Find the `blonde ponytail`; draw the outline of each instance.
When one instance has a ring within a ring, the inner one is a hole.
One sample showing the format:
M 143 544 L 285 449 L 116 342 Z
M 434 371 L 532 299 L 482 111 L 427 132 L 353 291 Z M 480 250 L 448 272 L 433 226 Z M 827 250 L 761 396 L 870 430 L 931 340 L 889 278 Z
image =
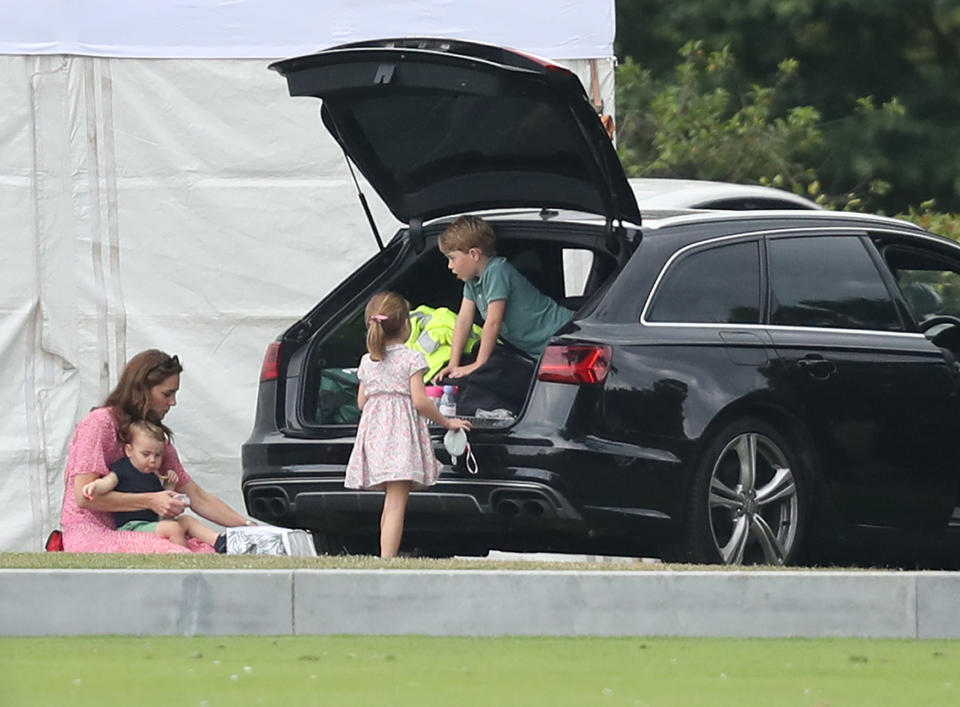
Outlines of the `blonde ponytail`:
M 386 353 L 385 341 L 399 336 L 409 318 L 409 303 L 399 294 L 392 292 L 382 292 L 373 296 L 366 306 L 365 315 L 367 329 L 366 346 L 372 360 L 377 361 L 383 360 Z

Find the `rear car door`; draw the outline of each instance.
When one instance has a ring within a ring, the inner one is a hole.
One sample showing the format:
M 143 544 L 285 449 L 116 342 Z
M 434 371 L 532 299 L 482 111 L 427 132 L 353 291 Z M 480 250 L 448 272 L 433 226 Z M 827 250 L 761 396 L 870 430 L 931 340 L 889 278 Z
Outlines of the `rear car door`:
M 673 254 L 666 264 L 640 317 L 642 328 L 616 354 L 629 363 L 614 367 L 607 388 L 614 391 L 621 386 L 642 392 L 634 396 L 608 395 L 607 435 L 615 439 L 653 445 L 689 443 L 699 437 L 715 417 L 718 409 L 766 387 L 765 368 L 772 356 L 769 339 L 759 323 L 762 298 L 759 238 L 720 238 L 688 246 Z
M 845 519 L 856 524 L 913 528 L 943 527 L 948 521 L 954 504 L 956 484 L 957 401 L 955 375 L 943 351 L 918 332 L 897 307 L 889 273 L 869 238 L 864 233 L 793 234 L 767 238 L 769 329 L 780 364 L 772 369 L 776 385 L 815 436 L 823 478 Z

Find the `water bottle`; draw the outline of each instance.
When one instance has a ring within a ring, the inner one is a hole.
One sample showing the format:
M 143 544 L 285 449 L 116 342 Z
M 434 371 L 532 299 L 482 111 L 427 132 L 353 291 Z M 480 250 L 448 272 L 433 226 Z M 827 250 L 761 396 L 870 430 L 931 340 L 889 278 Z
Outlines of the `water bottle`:
M 452 385 L 443 385 L 443 392 L 439 404 L 439 412 L 446 417 L 452 417 L 456 415 L 455 387 Z
M 443 390 L 441 386 L 434 386 L 425 386 L 425 391 L 429 399 L 439 408 L 440 400 L 442 396 Z

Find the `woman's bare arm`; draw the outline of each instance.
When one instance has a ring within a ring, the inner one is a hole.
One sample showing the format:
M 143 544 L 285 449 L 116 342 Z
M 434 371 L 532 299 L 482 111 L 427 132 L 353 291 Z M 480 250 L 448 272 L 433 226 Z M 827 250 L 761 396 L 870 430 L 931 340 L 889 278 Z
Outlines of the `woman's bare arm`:
M 208 520 L 225 527 L 233 527 L 245 525 L 247 521 L 245 517 L 239 514 L 226 503 L 213 494 L 206 491 L 193 481 L 190 481 L 183 489 L 190 499 L 190 507 L 195 513 Z
M 101 478 L 97 473 L 78 474 L 73 478 L 74 490 L 74 497 L 79 508 L 90 510 L 104 512 L 151 510 L 163 518 L 170 518 L 178 516 L 183 512 L 185 505 L 173 491 L 165 491 L 146 493 L 130 493 L 111 491 L 105 494 L 89 499 L 83 496 L 82 490 L 85 485 Z

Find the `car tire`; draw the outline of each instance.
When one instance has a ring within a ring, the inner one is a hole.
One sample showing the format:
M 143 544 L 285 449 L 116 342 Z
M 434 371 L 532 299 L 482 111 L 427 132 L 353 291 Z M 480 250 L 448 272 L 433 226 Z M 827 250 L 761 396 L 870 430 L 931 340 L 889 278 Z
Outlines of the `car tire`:
M 754 564 L 783 565 L 795 564 L 799 558 L 810 513 L 811 479 L 799 446 L 766 422 L 750 417 L 731 422 L 710 436 L 697 460 L 678 559 L 701 563 L 731 565 Z

